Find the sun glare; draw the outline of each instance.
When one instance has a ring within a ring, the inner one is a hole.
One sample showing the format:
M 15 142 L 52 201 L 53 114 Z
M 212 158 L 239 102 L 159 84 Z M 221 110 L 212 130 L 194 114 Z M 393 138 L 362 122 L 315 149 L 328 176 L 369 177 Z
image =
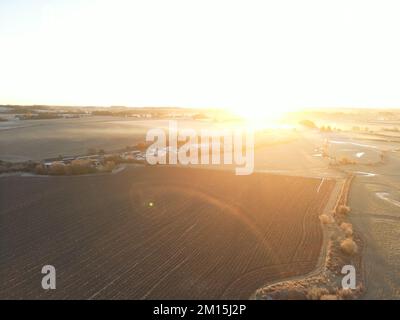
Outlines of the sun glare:
M 274 108 L 269 108 L 247 107 L 242 107 L 240 108 L 230 108 L 230 111 L 235 115 L 243 119 L 247 126 L 257 130 L 257 129 L 272 128 L 282 128 L 282 120 L 285 114 L 286 113 L 292 111 L 288 108 L 284 108 L 280 107 Z

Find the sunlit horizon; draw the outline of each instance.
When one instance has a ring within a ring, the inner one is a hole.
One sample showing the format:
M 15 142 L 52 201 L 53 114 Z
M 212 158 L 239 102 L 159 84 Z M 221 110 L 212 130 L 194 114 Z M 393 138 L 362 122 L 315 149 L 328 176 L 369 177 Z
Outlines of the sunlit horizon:
M 397 87 L 400 80 L 400 46 L 396 40 L 400 24 L 397 15 L 398 4 L 394 1 L 336 1 L 327 5 L 325 1 L 207 1 L 198 2 L 177 0 L 171 1 L 114 1 L 76 0 L 70 1 L 25 0 L 21 1 L 2 1 L 0 5 L 0 37 L 4 50 L 0 50 L 0 104 L 34 105 L 159 107 L 167 106 L 228 109 L 245 117 L 275 117 L 285 112 L 308 108 L 341 107 L 370 108 L 400 108 L 400 92 Z

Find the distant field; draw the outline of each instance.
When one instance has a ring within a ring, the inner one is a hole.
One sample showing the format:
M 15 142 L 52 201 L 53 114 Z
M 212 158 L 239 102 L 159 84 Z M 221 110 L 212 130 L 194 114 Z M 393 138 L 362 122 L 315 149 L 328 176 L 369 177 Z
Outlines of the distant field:
M 110 117 L 88 117 L 77 119 L 33 120 L 7 122 L 0 124 L 0 160 L 13 161 L 40 160 L 61 155 L 73 155 L 86 154 L 89 148 L 96 148 L 108 150 L 113 150 L 133 145 L 139 141 L 143 141 L 147 131 L 150 126 L 162 126 L 168 122 L 155 120 L 151 121 L 147 120 L 139 120 Z
M 230 172 L 194 169 L 151 167 L 129 168 L 119 174 L 77 177 L 0 177 L 0 298 L 120 299 L 140 299 L 183 298 L 190 299 L 247 298 L 258 288 L 267 282 L 310 272 L 316 265 L 322 243 L 322 232 L 318 218 L 326 203 L 334 185 L 334 180 L 325 179 L 323 183 L 318 179 L 261 174 L 257 173 L 250 176 L 235 176 Z M 57 289 L 48 293 L 41 289 L 41 267 L 46 264 L 55 265 L 57 272 Z
M 147 132 L 151 128 L 160 128 L 168 129 L 168 120 L 140 120 L 129 118 L 96 116 L 87 118 L 71 119 L 11 121 L 0 123 L 0 160 L 16 162 L 21 161 L 33 160 L 37 161 L 58 156 L 79 155 L 86 154 L 89 148 L 103 149 L 107 151 L 123 149 L 127 146 L 131 146 L 144 140 Z M 306 132 L 299 130 L 295 132 L 291 130 L 268 130 L 256 136 L 255 170 L 294 175 L 307 176 L 336 176 L 327 167 L 327 162 L 316 154 L 315 149 L 322 146 L 324 137 L 315 132 Z M 221 123 L 209 121 L 178 120 L 178 128 L 191 128 L 197 130 L 213 128 L 229 128 L 230 123 Z
M 91 116 L 75 119 L 29 120 L 0 122 L 0 160 L 16 162 L 31 160 L 39 161 L 51 157 L 86 154 L 89 148 L 103 149 L 107 151 L 112 151 L 134 145 L 145 140 L 146 134 L 149 129 L 158 128 L 168 129 L 169 119 L 141 119 L 104 116 Z M 204 128 L 210 128 L 218 126 L 225 127 L 227 123 L 221 124 L 212 122 L 180 119 L 178 122 L 179 128 L 190 128 L 198 130 Z

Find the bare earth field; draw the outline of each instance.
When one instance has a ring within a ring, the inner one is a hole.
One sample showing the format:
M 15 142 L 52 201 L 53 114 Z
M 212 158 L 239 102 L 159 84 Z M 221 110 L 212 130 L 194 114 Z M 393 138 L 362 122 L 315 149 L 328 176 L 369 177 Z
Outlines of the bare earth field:
M 124 118 L 106 117 L 98 116 L 75 119 L 37 120 L 33 120 L 6 122 L 0 124 L 0 160 L 9 161 L 42 160 L 46 158 L 55 157 L 59 155 L 73 155 L 85 154 L 89 148 L 97 148 L 106 150 L 124 148 L 132 145 L 144 139 L 146 132 L 150 126 L 160 126 L 165 125 L 166 121 L 132 120 L 128 121 Z
M 145 140 L 146 134 L 149 129 L 158 128 L 168 129 L 169 119 L 140 119 L 120 117 L 100 116 L 91 116 L 79 118 L 68 119 L 9 121 L 0 123 L 0 160 L 15 162 L 31 160 L 39 161 L 51 157 L 86 154 L 89 148 L 102 149 L 110 151 L 124 148 Z M 226 128 L 228 124 L 209 121 L 179 119 L 179 128 L 201 129 L 206 128 Z
M 318 217 L 325 207 L 335 183 L 333 179 L 318 179 L 256 173 L 250 176 L 236 176 L 230 172 L 217 170 L 152 167 L 131 167 L 115 175 L 65 177 L 24 177 L 12 176 L 0 178 L 0 279 L 0 299 L 14 298 L 109 299 L 182 298 L 191 299 L 248 298 L 265 283 L 311 272 L 316 266 L 322 247 L 322 231 Z M 47 292 L 41 289 L 41 267 L 47 264 L 55 265 L 57 272 L 57 290 Z
M 303 275 L 315 268 L 321 240 L 317 217 L 321 213 L 325 195 L 315 192 L 323 179 L 322 190 L 335 179 L 342 179 L 349 174 L 355 175 L 349 194 L 350 220 L 356 233 L 362 238 L 364 244 L 362 252 L 365 277 L 365 298 L 382 299 L 400 299 L 400 257 L 399 232 L 400 224 L 400 121 L 381 119 L 372 115 L 354 117 L 346 122 L 341 114 L 337 119 L 315 120 L 318 125 L 340 126 L 344 131 L 323 132 L 304 129 L 264 130 L 255 153 L 255 174 L 250 177 L 236 177 L 233 173 L 199 170 L 165 171 L 161 168 L 128 169 L 115 175 L 83 177 L 0 177 L 0 261 L 5 261 L 0 270 L 0 276 L 7 280 L 0 290 L 0 297 L 22 297 L 47 298 L 36 286 L 41 281 L 40 266 L 44 264 L 57 264 L 60 288 L 48 297 L 105 298 L 187 297 L 192 298 L 247 298 L 261 285 Z M 149 128 L 168 126 L 168 120 L 140 120 L 125 118 L 95 116 L 77 119 L 11 121 L 0 123 L 0 160 L 18 161 L 74 154 L 85 154 L 89 148 L 118 149 L 142 141 Z M 179 120 L 179 127 L 201 128 L 224 127 L 226 123 Z M 327 143 L 331 157 L 350 159 L 354 164 L 332 166 L 329 159 L 322 157 L 321 149 Z M 314 244 L 303 252 L 292 245 L 300 240 Z M 318 245 L 308 238 L 306 228 L 314 228 Z M 232 169 L 222 165 L 213 169 Z M 290 240 L 285 234 L 294 234 Z

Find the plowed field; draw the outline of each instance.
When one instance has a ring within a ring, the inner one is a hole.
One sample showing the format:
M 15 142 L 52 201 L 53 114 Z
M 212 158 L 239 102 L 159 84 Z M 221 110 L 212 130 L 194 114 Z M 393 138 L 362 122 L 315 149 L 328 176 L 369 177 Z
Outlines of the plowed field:
M 236 176 L 230 171 L 160 167 L 129 168 L 115 175 L 60 177 L 0 177 L 0 298 L 60 299 L 179 299 L 196 299 L 247 298 L 258 288 L 267 282 L 310 272 L 316 265 L 322 243 L 322 231 L 318 217 L 326 204 L 335 182 L 331 180 L 293 177 L 256 173 L 250 176 Z M 41 287 L 41 267 L 49 264 L 56 267 L 57 290 L 44 291 Z

